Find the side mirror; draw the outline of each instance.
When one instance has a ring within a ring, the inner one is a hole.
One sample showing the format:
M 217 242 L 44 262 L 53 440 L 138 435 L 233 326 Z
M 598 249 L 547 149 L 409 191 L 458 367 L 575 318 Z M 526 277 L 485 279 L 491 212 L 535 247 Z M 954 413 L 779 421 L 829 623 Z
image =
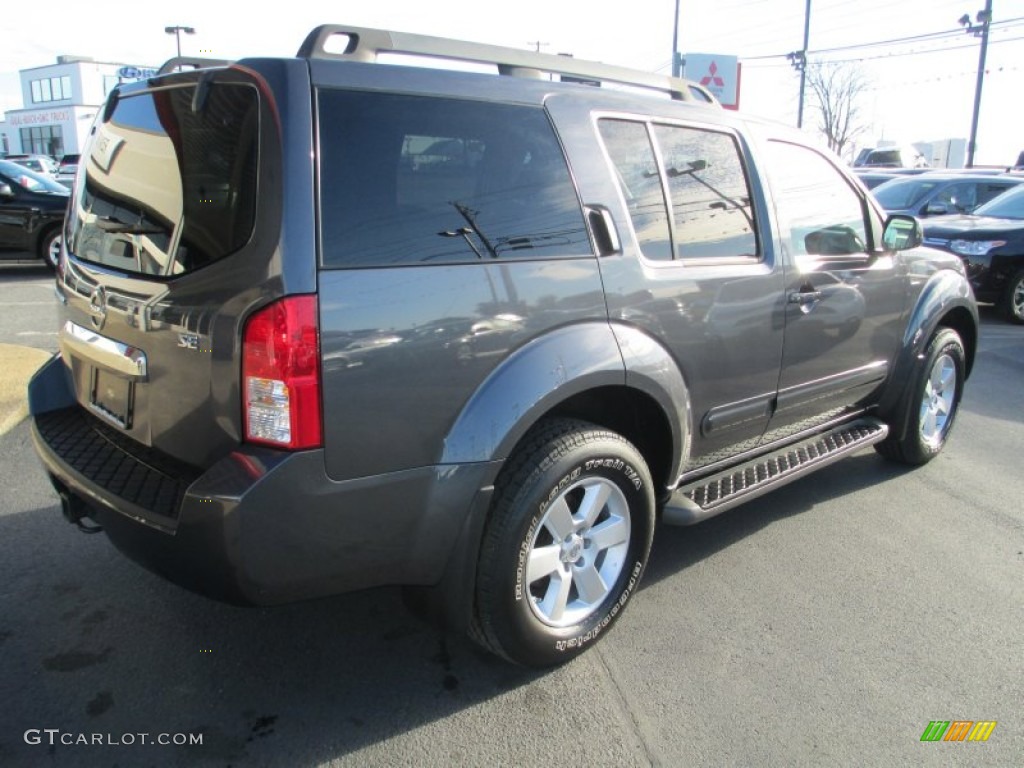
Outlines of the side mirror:
M 891 251 L 907 250 L 921 246 L 923 239 L 923 235 L 920 223 L 917 219 L 911 216 L 899 215 L 892 215 L 886 222 L 883 234 L 883 244 L 886 250 Z
M 15 194 L 10 184 L 6 183 L 0 183 L 0 199 L 8 200 L 14 198 Z
M 939 202 L 935 202 L 928 204 L 925 211 L 926 215 L 944 215 L 950 212 L 948 207 L 945 203 Z

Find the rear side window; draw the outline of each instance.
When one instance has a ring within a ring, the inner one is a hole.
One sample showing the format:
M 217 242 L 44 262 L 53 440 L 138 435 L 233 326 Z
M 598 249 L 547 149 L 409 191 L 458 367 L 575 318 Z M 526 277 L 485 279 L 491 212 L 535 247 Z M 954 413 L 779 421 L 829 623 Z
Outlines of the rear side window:
M 653 260 L 722 261 L 751 260 L 760 258 L 751 195 L 738 144 L 732 134 L 686 126 L 658 124 L 609 118 L 599 120 L 599 130 L 611 161 L 642 252 L 646 258 Z
M 495 259 L 577 257 L 592 253 L 582 214 L 562 151 L 544 111 L 539 108 L 436 98 L 323 89 L 318 93 L 322 262 L 325 267 L 362 267 L 471 262 Z
M 211 83 L 203 98 L 194 101 L 195 85 L 125 95 L 118 99 L 108 120 L 98 123 L 75 191 L 70 246 L 77 258 L 125 271 L 153 275 L 179 274 L 208 265 L 240 249 L 250 238 L 255 220 L 259 118 L 257 89 L 244 84 Z

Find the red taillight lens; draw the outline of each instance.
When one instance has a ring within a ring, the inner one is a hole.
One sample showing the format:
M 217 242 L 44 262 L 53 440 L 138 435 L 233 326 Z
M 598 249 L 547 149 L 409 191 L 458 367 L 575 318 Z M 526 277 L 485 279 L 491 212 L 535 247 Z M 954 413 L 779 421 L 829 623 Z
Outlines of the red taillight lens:
M 319 347 L 316 296 L 302 295 L 282 299 L 257 312 L 246 323 L 243 342 L 242 391 L 246 440 L 294 450 L 322 447 Z

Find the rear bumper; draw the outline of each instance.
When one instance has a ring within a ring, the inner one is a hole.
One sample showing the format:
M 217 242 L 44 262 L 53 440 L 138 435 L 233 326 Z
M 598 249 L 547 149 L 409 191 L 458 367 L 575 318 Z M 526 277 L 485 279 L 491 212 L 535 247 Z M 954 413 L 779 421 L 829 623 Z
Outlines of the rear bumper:
M 220 600 L 244 604 L 272 604 L 390 584 L 429 585 L 439 582 L 478 490 L 491 482 L 499 466 L 493 463 L 430 467 L 342 482 L 327 477 L 322 450 L 288 453 L 244 444 L 203 472 L 165 459 L 130 443 L 70 402 L 64 364 L 56 357 L 40 370 L 29 386 L 33 439 L 38 453 L 57 491 L 82 500 L 118 549 L 147 568 L 187 588 Z

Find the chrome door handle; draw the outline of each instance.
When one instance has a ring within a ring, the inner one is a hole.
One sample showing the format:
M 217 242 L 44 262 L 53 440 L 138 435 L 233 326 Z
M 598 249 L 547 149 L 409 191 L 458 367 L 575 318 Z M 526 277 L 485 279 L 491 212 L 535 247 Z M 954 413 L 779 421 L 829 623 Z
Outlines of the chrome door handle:
M 788 303 L 795 304 L 802 306 L 815 303 L 824 297 L 821 291 L 812 290 L 810 291 L 802 291 L 790 293 L 788 297 Z

